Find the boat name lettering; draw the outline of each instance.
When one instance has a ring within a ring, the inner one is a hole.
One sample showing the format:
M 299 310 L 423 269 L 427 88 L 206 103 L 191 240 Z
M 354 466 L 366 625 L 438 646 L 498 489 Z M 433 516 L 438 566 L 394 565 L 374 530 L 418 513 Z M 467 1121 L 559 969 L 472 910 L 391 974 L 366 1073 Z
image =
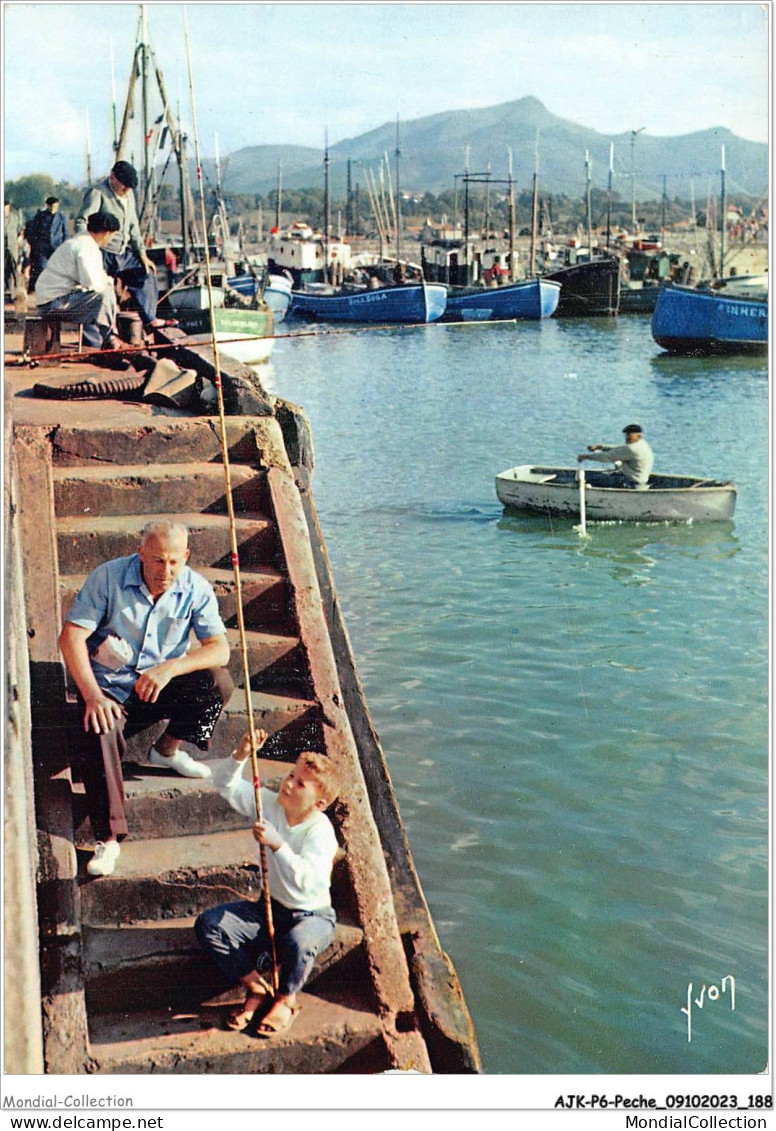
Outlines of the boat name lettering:
M 764 304 L 760 305 L 749 305 L 737 304 L 735 308 L 735 314 L 753 318 L 764 318 L 767 312 L 767 308 Z M 723 311 L 726 309 L 726 304 L 721 303 L 718 308 Z

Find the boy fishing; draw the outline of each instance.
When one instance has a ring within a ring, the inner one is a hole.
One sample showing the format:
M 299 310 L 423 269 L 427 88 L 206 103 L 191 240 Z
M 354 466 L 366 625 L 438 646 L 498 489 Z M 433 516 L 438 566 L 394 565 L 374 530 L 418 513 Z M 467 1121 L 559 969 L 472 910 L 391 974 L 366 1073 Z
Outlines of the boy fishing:
M 262 819 L 258 819 L 254 786 L 243 777 L 243 765 L 251 753 L 250 735 L 246 733 L 231 756 L 212 764 L 212 783 L 222 797 L 236 810 L 252 820 L 257 855 L 261 861 L 260 845 L 264 845 L 279 976 L 278 989 L 255 1031 L 265 1039 L 287 1031 L 299 1012 L 295 997 L 310 976 L 316 956 L 333 941 L 336 920 L 330 897 L 330 879 L 337 843 L 333 827 L 324 811 L 337 797 L 339 785 L 336 769 L 328 757 L 319 753 L 303 752 L 282 782 L 278 793 L 261 788 Z M 227 1027 L 237 1032 L 246 1029 L 272 989 L 262 973 L 272 949 L 264 902 L 247 900 L 221 905 L 201 914 L 194 925 L 197 938 L 229 983 L 242 983 L 246 989 L 245 1002 L 227 1016 Z M 255 731 L 257 750 L 267 741 L 266 731 Z

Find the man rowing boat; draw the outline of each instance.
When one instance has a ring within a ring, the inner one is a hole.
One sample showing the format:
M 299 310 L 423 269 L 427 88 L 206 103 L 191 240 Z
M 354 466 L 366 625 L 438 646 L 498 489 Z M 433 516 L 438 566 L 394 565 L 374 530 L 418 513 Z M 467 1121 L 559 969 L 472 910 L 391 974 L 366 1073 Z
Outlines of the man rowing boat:
M 626 440 L 625 444 L 616 446 L 597 444 L 589 445 L 586 453 L 577 456 L 577 461 L 591 460 L 599 462 L 612 462 L 617 465 L 619 482 L 612 484 L 638 488 L 647 487 L 654 460 L 654 454 L 649 444 L 643 437 L 641 425 L 629 424 L 623 430 Z

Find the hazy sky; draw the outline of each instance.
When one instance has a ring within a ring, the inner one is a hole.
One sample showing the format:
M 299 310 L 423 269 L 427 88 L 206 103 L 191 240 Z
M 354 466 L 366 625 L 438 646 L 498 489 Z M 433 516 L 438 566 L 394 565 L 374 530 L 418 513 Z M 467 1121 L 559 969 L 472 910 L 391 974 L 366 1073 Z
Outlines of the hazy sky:
M 316 3 L 237 4 L 147 4 L 150 36 L 174 108 L 180 103 L 184 120 L 191 122 L 184 33 L 184 9 L 188 16 L 201 157 L 213 156 L 216 133 L 222 156 L 245 145 L 289 143 L 321 147 L 326 127 L 331 144 L 400 117 L 406 120 L 445 110 L 489 106 L 533 94 L 554 114 L 610 135 L 644 127 L 649 135 L 677 135 L 721 125 L 748 139 L 768 141 L 768 5 L 753 3 L 502 3 L 338 4 Z M 140 11 L 138 4 L 4 3 L 4 172 L 7 180 L 34 171 L 80 182 L 84 177 L 87 112 L 94 173 L 105 173 L 111 162 L 111 46 L 115 62 L 116 94 L 121 114 Z

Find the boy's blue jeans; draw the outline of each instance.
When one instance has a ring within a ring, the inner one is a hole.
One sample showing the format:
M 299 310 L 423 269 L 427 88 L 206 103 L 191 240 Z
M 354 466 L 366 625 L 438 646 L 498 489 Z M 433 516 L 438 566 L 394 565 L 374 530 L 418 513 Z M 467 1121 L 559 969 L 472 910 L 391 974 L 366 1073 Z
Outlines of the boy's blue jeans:
M 271 948 L 263 900 L 253 901 L 240 901 L 218 906 L 199 915 L 194 926 L 196 935 L 203 948 L 212 958 L 227 981 L 232 984 L 255 969 L 271 982 Z M 279 968 L 279 996 L 291 995 L 300 990 L 310 976 L 316 956 L 334 940 L 336 917 L 332 907 L 315 910 L 290 910 L 275 900 L 271 900 L 276 949 Z

